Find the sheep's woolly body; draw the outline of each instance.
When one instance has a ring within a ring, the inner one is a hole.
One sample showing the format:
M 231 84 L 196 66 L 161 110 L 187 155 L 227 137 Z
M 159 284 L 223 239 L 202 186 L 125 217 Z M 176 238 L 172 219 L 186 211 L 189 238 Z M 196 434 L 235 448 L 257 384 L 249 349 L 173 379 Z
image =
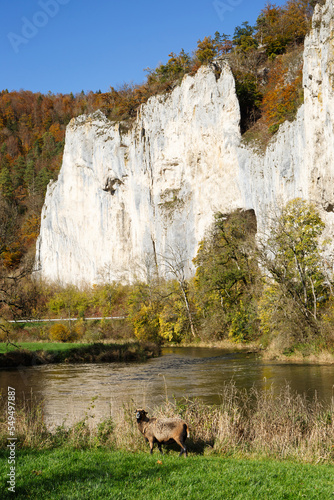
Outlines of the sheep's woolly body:
M 166 442 L 170 440 L 170 436 L 173 431 L 178 429 L 182 424 L 187 425 L 180 419 L 166 419 L 168 418 L 160 419 L 152 418 L 147 426 L 148 433 L 150 427 L 154 426 L 154 431 L 155 437 L 158 441 L 162 442 Z

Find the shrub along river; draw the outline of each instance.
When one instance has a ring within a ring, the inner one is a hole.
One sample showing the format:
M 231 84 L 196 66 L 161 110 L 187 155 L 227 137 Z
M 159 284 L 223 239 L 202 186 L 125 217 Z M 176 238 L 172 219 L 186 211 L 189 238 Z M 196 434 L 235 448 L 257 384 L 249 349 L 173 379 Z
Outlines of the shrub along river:
M 65 420 L 68 425 L 82 418 L 87 414 L 94 415 L 94 419 L 100 420 L 117 413 L 124 404 L 150 409 L 168 399 L 187 397 L 191 399 L 196 397 L 208 404 L 219 404 L 224 385 L 233 381 L 237 388 L 271 390 L 278 393 L 287 383 L 294 390 L 311 398 L 315 397 L 329 405 L 334 394 L 334 365 L 300 365 L 261 360 L 256 354 L 232 353 L 217 348 L 183 347 L 168 347 L 163 349 L 163 355 L 143 363 L 60 364 L 0 370 L 0 386 L 3 392 L 7 393 L 7 386 L 15 387 L 17 397 L 31 398 L 31 394 L 44 400 L 45 416 L 48 424 L 59 425 Z M 95 408 L 87 410 L 93 403 Z M 92 403 L 94 397 L 98 398 Z

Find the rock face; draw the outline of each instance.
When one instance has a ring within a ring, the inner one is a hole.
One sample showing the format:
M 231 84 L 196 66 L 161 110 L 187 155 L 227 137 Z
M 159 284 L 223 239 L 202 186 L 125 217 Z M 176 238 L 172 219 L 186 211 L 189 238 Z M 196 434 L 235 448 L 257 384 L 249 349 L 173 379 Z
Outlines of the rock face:
M 141 108 L 134 123 L 128 129 L 125 123 L 113 124 L 100 112 L 73 119 L 68 126 L 62 167 L 57 181 L 49 185 L 42 213 L 41 230 L 37 244 L 36 267 L 44 278 L 65 283 L 95 283 L 102 280 L 146 278 L 152 266 L 175 252 L 187 263 L 187 272 L 192 273 L 191 261 L 216 211 L 226 212 L 239 208 L 254 209 L 260 230 L 266 227 L 266 214 L 271 207 L 299 196 L 316 202 L 323 212 L 329 234 L 334 226 L 334 21 L 333 2 L 328 0 L 325 6 L 315 8 L 312 31 L 305 41 L 303 78 L 305 99 L 294 122 L 283 124 L 262 155 L 243 145 L 239 129 L 240 114 L 233 76 L 227 64 L 222 62 L 220 78 L 212 67 L 202 67 L 194 77 L 186 76 L 181 85 L 168 94 L 150 98 Z

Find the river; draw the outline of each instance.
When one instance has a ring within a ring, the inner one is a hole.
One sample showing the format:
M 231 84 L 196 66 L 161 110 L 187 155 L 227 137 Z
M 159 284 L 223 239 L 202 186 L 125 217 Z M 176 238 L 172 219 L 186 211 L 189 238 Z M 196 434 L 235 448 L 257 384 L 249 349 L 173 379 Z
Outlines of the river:
M 61 364 L 15 369 L 0 369 L 0 386 L 5 393 L 8 386 L 15 387 L 17 397 L 30 398 L 32 393 L 37 399 L 43 398 L 46 421 L 50 426 L 59 425 L 65 421 L 69 424 L 84 417 L 94 397 L 94 407 L 88 414 L 94 414 L 94 419 L 99 420 L 115 414 L 122 406 L 130 403 L 138 407 L 150 408 L 168 399 L 187 397 L 191 399 L 197 397 L 207 404 L 219 404 L 224 384 L 232 382 L 239 388 L 251 389 L 254 385 L 258 389 L 279 391 L 287 382 L 293 390 L 312 398 L 316 395 L 328 405 L 334 394 L 334 365 L 302 365 L 263 361 L 256 355 L 239 352 L 233 353 L 216 348 L 185 347 L 168 347 L 163 349 L 163 355 L 144 363 L 126 364 L 122 363 L 84 364 Z

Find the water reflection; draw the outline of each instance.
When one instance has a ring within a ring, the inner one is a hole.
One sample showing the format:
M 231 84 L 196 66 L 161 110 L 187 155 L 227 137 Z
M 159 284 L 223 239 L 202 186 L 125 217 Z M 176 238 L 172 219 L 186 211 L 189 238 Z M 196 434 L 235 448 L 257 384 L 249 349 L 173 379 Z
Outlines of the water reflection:
M 93 398 L 98 395 L 93 412 L 97 420 L 116 413 L 123 405 L 133 401 L 134 405 L 150 408 L 166 399 L 186 397 L 191 399 L 197 397 L 207 404 L 219 403 L 224 384 L 233 380 L 237 387 L 249 390 L 254 386 L 261 389 L 278 391 L 288 382 L 294 392 L 305 393 L 312 398 L 316 392 L 318 398 L 329 403 L 333 394 L 334 374 L 334 366 L 300 365 L 291 365 L 261 361 L 256 355 L 240 353 L 231 353 L 220 349 L 198 348 L 165 348 L 161 358 L 154 359 L 142 364 L 119 364 L 49 365 L 22 369 L 0 370 L 0 387 L 6 391 L 8 386 L 15 387 L 18 395 L 29 397 L 31 391 L 36 395 L 45 399 L 46 422 L 58 425 L 66 418 L 69 423 L 84 416 Z

